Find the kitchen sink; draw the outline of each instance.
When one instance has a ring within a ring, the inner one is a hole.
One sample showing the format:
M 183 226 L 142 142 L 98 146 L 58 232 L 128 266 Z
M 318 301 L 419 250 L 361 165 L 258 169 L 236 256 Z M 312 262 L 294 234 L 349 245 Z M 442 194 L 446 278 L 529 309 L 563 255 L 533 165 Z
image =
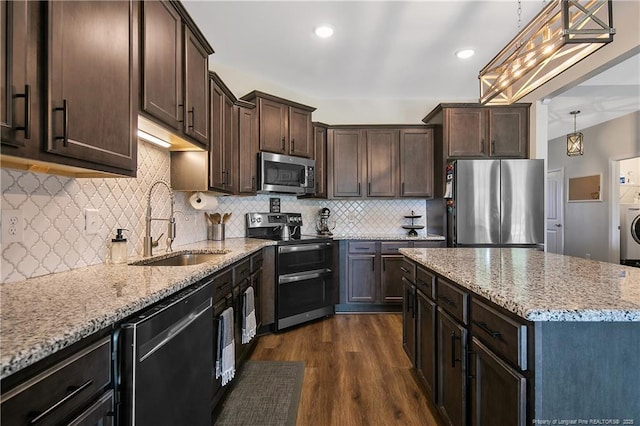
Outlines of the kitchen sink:
M 130 265 L 137 266 L 188 266 L 197 265 L 215 259 L 221 255 L 228 254 L 231 250 L 218 250 L 220 251 L 205 253 L 197 253 L 187 252 L 177 253 L 169 257 L 153 258 L 143 260 L 131 263 Z

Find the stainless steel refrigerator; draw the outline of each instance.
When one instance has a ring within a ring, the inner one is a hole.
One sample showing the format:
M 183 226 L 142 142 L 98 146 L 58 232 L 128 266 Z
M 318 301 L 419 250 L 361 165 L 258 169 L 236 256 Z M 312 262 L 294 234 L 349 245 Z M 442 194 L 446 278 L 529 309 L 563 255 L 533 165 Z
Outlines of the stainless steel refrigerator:
M 452 191 L 448 209 L 448 233 L 450 246 L 525 246 L 538 247 L 544 243 L 544 160 L 459 160 L 452 163 L 453 169 Z

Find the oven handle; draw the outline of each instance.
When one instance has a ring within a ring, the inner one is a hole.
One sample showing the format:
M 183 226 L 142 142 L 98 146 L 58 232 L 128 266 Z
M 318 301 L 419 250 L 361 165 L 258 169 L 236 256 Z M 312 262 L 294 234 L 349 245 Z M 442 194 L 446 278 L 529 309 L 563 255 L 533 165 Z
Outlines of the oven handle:
M 289 246 L 284 246 L 278 247 L 279 251 L 277 251 L 281 254 L 299 252 L 312 251 L 325 249 L 332 246 L 332 243 L 322 243 L 320 244 L 305 244 Z
M 324 268 L 326 269 L 321 269 L 307 272 L 300 274 L 293 274 L 280 276 L 278 280 L 279 284 L 283 284 L 288 283 L 313 279 L 318 278 L 332 274 L 332 270 L 328 268 Z

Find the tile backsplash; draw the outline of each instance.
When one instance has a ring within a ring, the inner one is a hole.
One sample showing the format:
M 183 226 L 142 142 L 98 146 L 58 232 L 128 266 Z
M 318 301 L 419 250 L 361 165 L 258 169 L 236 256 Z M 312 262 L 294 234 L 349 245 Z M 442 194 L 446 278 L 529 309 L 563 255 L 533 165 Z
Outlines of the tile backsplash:
M 108 261 L 110 244 L 117 228 L 125 228 L 129 255 L 141 255 L 145 228 L 145 211 L 149 189 L 156 180 L 170 181 L 170 154 L 140 140 L 138 152 L 138 178 L 114 178 L 104 179 L 72 178 L 7 169 L 1 169 L 2 209 L 20 209 L 24 218 L 23 242 L 2 243 L 1 284 L 47 274 L 66 271 Z M 226 230 L 226 238 L 243 237 L 245 233 L 244 215 L 248 212 L 269 210 L 269 197 L 281 198 L 281 212 L 302 212 L 304 222 L 303 233 L 315 233 L 315 223 L 320 208 L 329 207 L 336 222 L 335 234 L 370 234 L 403 235 L 407 232 L 400 226 L 410 223 L 402 216 L 414 213 L 425 216 L 426 204 L 424 200 L 363 200 L 357 201 L 298 199 L 292 196 L 278 195 L 259 195 L 251 197 L 220 196 L 215 211 L 233 213 Z M 188 202 L 189 193 L 174 192 L 177 227 L 174 247 L 206 239 L 206 220 L 202 211 L 195 210 Z M 170 194 L 161 184 L 154 188 L 151 199 L 153 217 L 168 217 L 170 209 Z M 85 209 L 97 209 L 100 219 L 98 234 L 88 236 L 85 230 Z M 152 232 L 154 238 L 166 233 L 166 221 L 153 221 Z M 164 252 L 164 236 L 156 252 Z M 425 224 L 424 216 L 419 223 Z

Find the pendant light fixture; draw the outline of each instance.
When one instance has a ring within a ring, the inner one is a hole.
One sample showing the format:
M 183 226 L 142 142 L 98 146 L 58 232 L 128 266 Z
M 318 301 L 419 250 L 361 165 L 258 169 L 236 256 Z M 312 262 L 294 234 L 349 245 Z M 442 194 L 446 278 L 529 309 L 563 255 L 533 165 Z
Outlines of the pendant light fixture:
M 574 118 L 574 132 L 567 135 L 567 156 L 576 156 L 584 154 L 584 137 L 581 132 L 577 132 L 576 123 L 576 116 L 582 111 L 577 110 L 569 112 Z
M 544 6 L 541 12 L 516 35 L 479 73 L 480 87 L 480 103 L 488 105 L 504 105 L 514 103 L 540 86 L 613 40 L 614 31 L 612 20 L 612 0 L 552 0 Z M 519 0 L 519 17 L 521 9 Z

